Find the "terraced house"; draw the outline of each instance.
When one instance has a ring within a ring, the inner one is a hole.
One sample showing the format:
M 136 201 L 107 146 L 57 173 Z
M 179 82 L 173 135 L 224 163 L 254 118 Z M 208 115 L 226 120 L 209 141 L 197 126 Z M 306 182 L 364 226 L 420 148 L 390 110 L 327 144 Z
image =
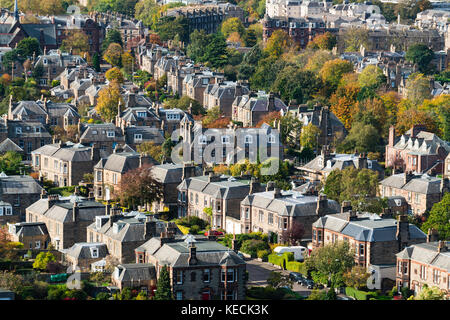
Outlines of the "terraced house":
M 404 249 L 396 255 L 397 259 L 396 280 L 397 288 L 407 287 L 414 291 L 414 295 L 418 295 L 425 285 L 429 287 L 438 287 L 445 295 L 446 299 L 450 299 L 450 252 L 448 251 L 449 241 L 429 241 L 431 242 L 422 243 L 409 246 Z
M 78 185 L 83 178 L 83 174 L 92 173 L 94 165 L 100 160 L 100 149 L 95 146 L 90 147 L 86 147 L 81 144 L 75 144 L 71 142 L 59 143 L 46 145 L 32 152 L 33 169 L 39 172 L 39 175 L 59 186 L 67 186 Z
M 48 197 L 42 195 L 41 199 L 29 206 L 26 210 L 26 222 L 45 222 L 50 237 L 50 241 L 57 250 L 70 248 L 76 243 L 87 241 L 86 231 L 86 227 L 95 221 L 96 216 L 105 215 L 105 205 L 94 201 L 94 199 L 87 199 L 79 197 L 75 195 L 69 197 L 63 198 L 58 195 L 48 195 Z
M 246 263 L 233 251 L 215 241 L 210 241 L 204 237 L 196 237 L 189 235 L 182 238 L 163 233 L 160 237 L 154 237 L 136 249 L 136 264 L 152 264 L 156 270 L 157 278 L 163 266 L 168 266 L 171 282 L 171 286 L 176 300 L 209 300 L 213 299 L 222 300 L 242 300 L 245 296 L 245 279 Z

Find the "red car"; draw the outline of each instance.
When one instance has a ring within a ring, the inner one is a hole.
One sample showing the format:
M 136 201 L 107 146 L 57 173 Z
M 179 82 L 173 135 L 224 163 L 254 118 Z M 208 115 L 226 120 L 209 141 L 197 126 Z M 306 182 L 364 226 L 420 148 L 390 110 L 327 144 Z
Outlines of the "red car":
M 214 230 L 210 230 L 206 232 L 205 231 L 205 236 L 211 235 L 214 236 L 222 236 L 224 233 L 220 231 Z

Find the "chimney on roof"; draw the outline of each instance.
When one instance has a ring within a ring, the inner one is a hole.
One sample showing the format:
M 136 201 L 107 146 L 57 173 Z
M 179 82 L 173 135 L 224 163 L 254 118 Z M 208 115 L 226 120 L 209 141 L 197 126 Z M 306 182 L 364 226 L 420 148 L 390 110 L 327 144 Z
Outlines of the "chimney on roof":
M 381 218 L 391 218 L 393 217 L 392 212 L 393 211 L 389 208 L 382 208 L 382 211 L 380 215 Z
M 408 183 L 414 176 L 415 175 L 411 172 L 413 171 L 405 171 L 404 174 L 404 184 Z
M 434 242 L 439 240 L 439 235 L 437 230 L 433 228 L 429 228 L 427 234 L 427 242 Z
M 349 209 L 347 216 L 347 221 L 353 221 L 357 219 L 357 215 L 356 211 L 350 210 Z
M 413 125 L 411 128 L 411 138 L 416 138 L 418 134 L 422 131 L 426 131 L 426 126 L 424 125 Z
M 275 185 L 273 181 L 269 181 L 268 183 L 267 181 L 266 188 L 266 192 L 269 191 L 273 190 L 274 189 L 274 185 Z
M 395 143 L 395 128 L 392 124 L 389 129 L 389 140 L 388 145 L 391 147 L 393 147 Z
M 446 195 L 445 194 L 445 193 L 450 192 L 450 187 L 449 178 L 447 177 L 443 177 L 441 180 L 440 191 L 442 196 Z
M 50 208 L 59 201 L 59 196 L 56 194 L 49 194 L 48 197 L 48 208 Z
M 443 252 L 447 252 L 448 248 L 445 241 L 440 240 L 438 243 L 438 251 L 439 253 Z
M 87 200 L 90 201 L 95 201 L 95 196 L 93 191 L 89 191 Z
M 361 153 L 358 158 L 357 161 L 357 169 L 363 169 L 367 167 L 367 158 L 365 154 L 366 153 Z
M 268 112 L 276 111 L 275 110 L 275 98 L 274 93 L 270 92 L 268 98 Z
M 260 190 L 261 185 L 260 184 L 254 177 L 251 177 L 250 184 L 249 194 L 252 194 L 256 192 L 259 192 Z
M 146 240 L 155 235 L 156 235 L 156 221 L 151 221 L 147 219 L 145 222 L 144 231 L 144 239 L 146 239 Z
M 410 237 L 409 230 L 409 225 L 408 216 L 404 214 L 398 216 L 396 236 L 399 244 L 399 250 L 400 250 L 405 247 L 404 243 L 405 244 L 409 241 Z
M 275 187 L 273 193 L 273 198 L 281 198 L 282 196 L 281 189 L 277 187 Z
M 189 250 L 188 264 L 191 265 L 196 265 L 198 261 L 197 262 L 196 252 L 196 248 L 194 242 L 190 243 Z
M 346 200 L 342 202 L 341 207 L 341 213 L 350 212 L 352 210 L 352 206 L 351 201 L 347 200 Z
M 42 188 L 40 196 L 41 199 L 43 199 L 47 198 L 46 192 L 44 188 Z
M 78 217 L 79 211 L 78 202 L 76 201 L 75 200 L 73 204 L 72 215 L 72 221 L 75 222 L 76 222 Z
M 111 207 L 110 202 L 108 199 L 105 206 L 105 215 L 108 215 L 108 217 L 111 213 Z
M 328 200 L 326 195 L 324 194 L 319 194 L 317 201 L 316 214 L 321 217 L 325 215 L 327 213 L 328 209 Z
M 91 148 L 91 160 L 95 163 L 97 163 L 100 159 L 100 150 L 97 145 L 98 144 L 94 143 L 93 144 Z

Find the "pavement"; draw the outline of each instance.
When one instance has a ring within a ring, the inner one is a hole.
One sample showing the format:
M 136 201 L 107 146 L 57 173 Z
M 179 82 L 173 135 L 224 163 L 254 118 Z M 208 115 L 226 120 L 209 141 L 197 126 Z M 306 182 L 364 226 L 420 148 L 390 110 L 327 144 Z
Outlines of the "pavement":
M 267 262 L 262 262 L 255 259 L 245 259 L 247 266 L 247 270 L 249 274 L 249 278 L 247 284 L 249 286 L 267 286 L 267 279 L 272 271 L 276 271 L 280 272 L 285 275 L 289 275 L 290 271 L 286 270 L 282 270 L 276 266 L 274 266 Z M 310 296 L 311 290 L 296 283 L 294 283 L 293 287 L 293 291 L 294 291 L 303 296 Z

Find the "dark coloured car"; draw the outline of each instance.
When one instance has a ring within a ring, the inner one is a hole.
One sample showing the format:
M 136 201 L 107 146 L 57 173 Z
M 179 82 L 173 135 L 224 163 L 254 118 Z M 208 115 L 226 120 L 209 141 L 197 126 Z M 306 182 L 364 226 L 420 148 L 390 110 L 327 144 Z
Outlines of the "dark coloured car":
M 306 285 L 307 289 L 313 289 L 315 284 L 313 280 L 307 280 Z
M 303 277 L 304 276 L 300 273 L 296 272 L 291 272 L 289 275 L 289 279 L 292 281 L 299 283 L 299 282 Z

